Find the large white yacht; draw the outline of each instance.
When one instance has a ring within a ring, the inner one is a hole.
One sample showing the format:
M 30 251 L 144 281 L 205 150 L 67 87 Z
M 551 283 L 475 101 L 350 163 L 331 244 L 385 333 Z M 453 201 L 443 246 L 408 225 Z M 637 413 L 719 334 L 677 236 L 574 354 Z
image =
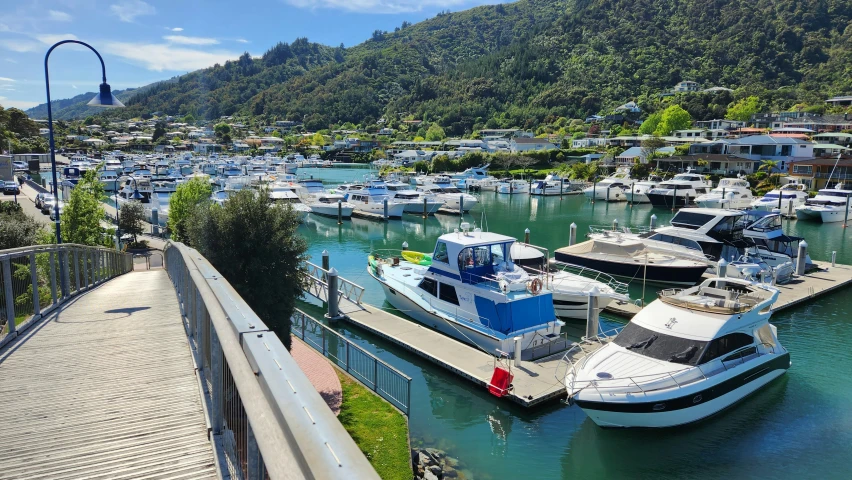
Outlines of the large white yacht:
M 789 353 L 778 341 L 776 328 L 769 323 L 773 304 L 780 294 L 776 288 L 743 280 L 716 278 L 685 290 L 662 290 L 659 298 L 640 311 L 615 337 L 586 339 L 567 352 L 563 360 L 567 370 L 564 379 L 570 402 L 579 406 L 600 427 L 672 427 L 704 419 L 736 403 L 785 373 L 791 364 Z M 593 351 L 583 355 L 581 349 Z
M 661 207 L 672 209 L 689 205 L 700 195 L 710 192 L 712 184 L 701 175 L 689 172 L 676 175 L 670 180 L 664 181 L 657 187 L 649 190 L 646 194 L 651 204 L 655 207 Z
M 633 203 L 649 203 L 650 201 L 647 196 L 648 191 L 658 187 L 663 180 L 659 175 L 650 175 L 649 177 L 632 185 L 632 189 L 629 189 L 626 194 L 627 201 Z
M 368 273 L 381 284 L 389 303 L 416 321 L 463 342 L 477 347 L 491 355 L 515 354 L 515 337 L 521 337 L 521 359 L 533 359 L 548 355 L 555 349 L 565 348 L 560 333 L 564 323 L 556 318 L 551 292 L 543 288 L 544 279 L 531 275 L 512 261 L 511 246 L 516 242 L 515 238 L 488 232 L 470 231 L 467 222 L 461 224 L 462 231 L 439 236 L 432 255 L 415 252 L 375 252 L 368 257 Z
M 386 187 L 392 199 L 405 204 L 404 211 L 407 213 L 431 215 L 438 211 L 444 204 L 443 200 L 439 200 L 435 194 L 428 194 L 414 189 L 408 184 L 400 182 L 387 182 Z
M 508 179 L 498 184 L 497 189 L 497 193 L 506 194 L 524 194 L 529 193 L 529 184 L 526 180 Z
M 301 198 L 291 189 L 283 186 L 273 186 L 268 193 L 268 197 L 271 202 L 277 205 L 289 205 L 297 214 L 302 222 L 312 210 L 309 206 L 302 202 Z
M 725 178 L 720 180 L 718 186 L 708 193 L 698 196 L 694 199 L 696 206 L 707 208 L 719 208 L 742 209 L 748 208 L 752 204 L 753 196 L 748 181 L 740 178 Z
M 467 212 L 473 208 L 478 202 L 477 197 L 463 192 L 456 187 L 443 181 L 443 179 L 437 179 L 432 183 L 417 187 L 417 190 L 426 194 L 434 195 L 437 200 L 443 202 L 445 206 L 451 209 Z
M 626 194 L 630 189 L 629 185 L 634 180 L 630 178 L 630 167 L 618 167 L 614 173 L 593 185 L 587 188 L 583 189 L 583 194 L 588 198 L 594 200 L 617 201 L 624 201 L 627 199 Z
M 753 210 L 747 213 L 746 220 L 747 224 L 743 231 L 744 237 L 754 242 L 754 246 L 748 250 L 757 252 L 773 266 L 789 261 L 795 264 L 797 260 L 799 243 L 804 239 L 800 237 L 786 235 L 783 231 L 781 214 L 771 213 L 759 210 Z M 810 268 L 816 268 L 809 255 L 805 258 L 806 265 Z
M 788 183 L 779 189 L 775 189 L 769 192 L 762 197 L 754 200 L 751 204 L 752 208 L 758 210 L 771 211 L 778 208 L 783 214 L 793 213 L 797 206 L 804 205 L 809 198 L 806 185 L 799 183 Z
M 339 215 L 346 220 L 350 218 L 355 207 L 355 205 L 347 201 L 343 195 L 335 193 L 319 192 L 313 194 L 307 201 L 312 213 L 335 218 Z
M 542 180 L 533 182 L 529 192 L 532 195 L 549 196 L 554 195 L 577 194 L 581 193 L 588 185 L 586 182 L 579 182 L 564 178 L 555 173 L 550 173 Z
M 360 189 L 349 189 L 345 194 L 347 201 L 353 204 L 355 212 L 362 212 L 374 215 L 384 216 L 387 208 L 387 218 L 401 218 L 405 208 L 406 204 L 398 201 L 392 198 L 384 182 L 374 180 L 362 185 Z
M 844 221 L 848 214 L 848 210 L 852 211 L 852 202 L 849 201 L 852 196 L 852 190 L 846 190 L 843 183 L 837 183 L 835 188 L 820 189 L 815 197 L 807 200 L 806 203 L 795 208 L 797 218 L 801 220 L 812 220 L 821 221 L 824 223 L 839 222 Z

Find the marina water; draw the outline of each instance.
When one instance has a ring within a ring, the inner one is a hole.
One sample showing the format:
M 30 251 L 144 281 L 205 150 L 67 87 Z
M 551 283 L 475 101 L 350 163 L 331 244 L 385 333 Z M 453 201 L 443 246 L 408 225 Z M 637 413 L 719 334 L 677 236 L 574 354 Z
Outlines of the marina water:
M 791 352 L 792 365 L 787 374 L 727 411 L 693 425 L 662 430 L 606 430 L 598 427 L 577 407 L 554 403 L 528 410 L 489 395 L 487 391 L 386 341 L 341 321 L 336 330 L 412 377 L 410 428 L 413 445 L 438 448 L 459 459 L 468 478 L 485 479 L 518 478 L 552 479 L 569 478 L 845 478 L 848 459 L 852 458 L 852 373 L 852 330 L 850 326 L 852 291 L 846 289 L 773 315 L 781 343 Z M 511 196 L 486 192 L 479 194 L 480 204 L 463 219 L 491 231 L 523 239 L 525 227 L 531 230 L 531 243 L 553 250 L 568 244 L 570 223 L 577 223 L 578 241 L 582 241 L 590 225 L 611 225 L 616 218 L 620 226 L 648 225 L 652 214 L 658 216 L 657 225 L 666 224 L 674 213 L 644 205 L 599 202 L 592 204 L 582 196 L 549 197 Z M 366 274 L 367 254 L 374 249 L 399 249 L 406 240 L 411 250 L 431 252 L 437 236 L 458 227 L 461 217 L 440 215 L 425 219 L 407 214 L 401 219 L 385 223 L 353 218 L 338 227 L 337 220 L 311 215 L 298 231 L 307 238 L 312 261 L 319 263 L 323 249 L 330 253 L 331 264 L 344 277 L 365 287 L 364 302 L 390 309 L 378 284 Z M 842 229 L 842 225 L 784 221 L 785 234 L 806 237 L 812 259 L 830 261 L 832 250 L 837 252 L 837 263 L 852 264 L 851 229 Z M 327 186 L 362 179 L 366 169 L 300 169 L 300 174 L 322 179 Z M 630 284 L 631 299 L 642 297 L 641 279 Z M 603 314 L 603 329 L 625 321 Z M 324 311 L 315 304 L 302 306 L 318 319 Z M 650 302 L 655 298 L 658 287 L 647 286 L 645 298 Z M 569 324 L 569 332 L 582 334 L 583 324 Z

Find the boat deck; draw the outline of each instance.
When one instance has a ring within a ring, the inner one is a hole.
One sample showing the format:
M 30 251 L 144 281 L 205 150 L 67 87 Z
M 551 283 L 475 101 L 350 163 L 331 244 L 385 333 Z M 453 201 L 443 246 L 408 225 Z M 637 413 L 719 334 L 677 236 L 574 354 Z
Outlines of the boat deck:
M 773 308 L 775 312 L 789 308 L 819 296 L 824 295 L 841 288 L 852 285 L 852 266 L 837 264 L 833 268 L 830 262 L 814 261 L 821 268 L 802 276 L 795 276 L 792 281 L 786 284 L 777 286 L 781 293 Z M 630 303 L 622 305 L 612 303 L 605 308 L 606 312 L 625 318 L 631 318 L 642 309 L 638 306 Z M 715 278 L 706 275 L 705 278 Z

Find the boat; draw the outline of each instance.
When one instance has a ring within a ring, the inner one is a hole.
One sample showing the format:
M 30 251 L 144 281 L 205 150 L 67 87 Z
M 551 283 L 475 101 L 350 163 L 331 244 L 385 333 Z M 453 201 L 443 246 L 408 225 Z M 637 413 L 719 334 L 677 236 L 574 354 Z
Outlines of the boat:
M 756 251 L 772 265 L 780 264 L 789 261 L 796 265 L 798 255 L 799 243 L 805 239 L 801 237 L 787 235 L 783 232 L 781 215 L 777 213 L 772 213 L 759 210 L 752 210 L 746 214 L 746 225 L 743 231 L 744 237 L 752 241 L 754 245 L 750 250 Z M 818 267 L 813 262 L 808 254 L 805 261 L 807 271 Z
M 278 186 L 270 189 L 268 193 L 268 197 L 271 202 L 276 205 L 289 205 L 297 214 L 300 221 L 304 221 L 308 214 L 311 213 L 311 208 L 302 202 L 301 198 L 292 190 L 288 188 Z
M 630 177 L 630 167 L 618 167 L 614 173 L 593 185 L 582 190 L 583 194 L 591 200 L 622 201 L 626 200 L 626 194 L 629 190 L 629 184 L 633 181 Z
M 417 191 L 434 195 L 437 200 L 443 202 L 445 207 L 458 211 L 464 212 L 468 212 L 478 203 L 478 199 L 474 196 L 463 192 L 457 188 L 446 182 L 441 179 L 436 179 L 434 183 L 424 185 L 416 187 Z
M 345 196 L 348 202 L 354 204 L 354 212 L 362 212 L 366 214 L 384 216 L 388 218 L 401 218 L 405 208 L 406 204 L 398 201 L 392 198 L 384 182 L 373 180 L 364 185 L 360 185 L 361 189 L 347 189 Z
M 104 192 L 109 193 L 113 193 L 117 191 L 120 187 L 119 176 L 119 172 L 115 170 L 104 170 L 99 173 L 99 180 L 103 186 Z
M 638 236 L 645 241 L 658 242 L 663 245 L 677 246 L 686 248 L 697 252 L 702 256 L 713 262 L 723 258 L 729 260 L 738 258 L 743 252 L 744 248 L 751 247 L 753 243 L 744 238 L 744 228 L 748 222 L 745 212 L 737 210 L 688 207 L 678 211 L 667 226 L 661 226 Z
M 512 261 L 526 270 L 529 274 L 540 275 L 545 272 L 546 288 L 551 291 L 556 315 L 562 319 L 587 319 L 589 298 L 597 297 L 598 314 L 613 301 L 626 302 L 630 300 L 627 294 L 627 284 L 616 280 L 609 275 L 589 268 L 547 260 L 547 250 L 528 244 L 517 242 L 511 246 Z
M 748 208 L 752 205 L 753 197 L 748 181 L 740 178 L 725 178 L 720 180 L 718 186 L 708 193 L 695 197 L 694 201 L 697 206 L 707 208 L 719 208 L 742 209 Z
M 529 193 L 529 182 L 522 180 L 509 179 L 498 184 L 497 189 L 497 193 L 506 194 L 524 194 Z
M 401 182 L 388 182 L 386 185 L 389 193 L 394 200 L 405 204 L 404 212 L 407 213 L 431 215 L 438 211 L 444 205 L 443 201 L 438 199 L 436 195 L 428 194 L 415 190 L 408 184 Z
M 849 211 L 852 205 L 849 199 L 852 197 L 852 190 L 846 190 L 843 183 L 837 183 L 835 188 L 820 189 L 815 197 L 807 200 L 806 203 L 795 208 L 796 217 L 800 220 L 807 220 L 820 221 L 824 223 L 828 223 L 844 221 L 849 215 Z
M 135 176 L 127 176 L 119 178 L 119 183 L 120 187 L 117 195 L 119 201 L 133 201 L 132 197 L 134 192 L 138 192 L 143 198 L 139 201 L 142 203 L 148 203 L 153 193 L 152 184 L 150 178 L 139 177 Z
M 779 343 L 775 326 L 769 323 L 774 302 L 778 299 L 779 290 L 774 287 L 738 279 L 714 278 L 686 290 L 671 289 L 659 292 L 658 298 L 643 309 L 622 329 L 615 334 L 588 338 L 570 349 L 563 358 L 564 380 L 570 403 L 578 405 L 598 426 L 628 428 L 636 427 L 655 428 L 671 427 L 699 421 L 730 407 L 784 374 L 791 365 L 789 352 Z
M 650 175 L 649 177 L 632 185 L 630 190 L 627 191 L 626 196 L 627 201 L 633 203 L 649 203 L 650 201 L 647 196 L 648 191 L 659 186 L 662 181 L 662 177 L 655 175 Z
M 708 262 L 653 250 L 647 247 L 640 239 L 629 236 L 614 235 L 607 237 L 595 238 L 570 246 L 557 249 L 554 254 L 556 261 L 588 268 L 633 281 L 692 286 L 698 282 L 707 269 Z
M 553 173 L 547 175 L 545 179 L 533 182 L 530 188 L 530 194 L 544 196 L 556 195 L 577 194 L 581 193 L 587 185 L 585 182 L 575 183 L 568 179 L 564 179 L 557 174 Z
M 762 197 L 754 200 L 751 204 L 752 208 L 757 210 L 770 211 L 778 208 L 784 215 L 793 215 L 797 206 L 804 205 L 809 198 L 809 195 L 805 185 L 800 183 L 788 183 L 779 189 L 775 189 L 769 192 Z
M 344 219 L 350 219 L 355 205 L 346 201 L 344 195 L 332 193 L 320 192 L 312 195 L 307 202 L 310 208 L 312 213 L 335 218 L 339 215 Z
M 695 199 L 699 195 L 707 194 L 711 190 L 712 184 L 701 175 L 689 172 L 676 175 L 670 180 L 662 182 L 658 187 L 650 189 L 646 194 L 652 206 L 670 209 L 678 208 L 690 205 Z
M 556 318 L 552 294 L 543 287 L 543 278 L 531 275 L 512 262 L 511 247 L 517 240 L 508 236 L 471 229 L 465 221 L 460 232 L 444 234 L 438 238 L 429 265 L 413 262 L 396 252 L 374 252 L 368 258 L 367 271 L 383 288 L 387 302 L 414 320 L 457 340 L 474 346 L 493 356 L 514 356 L 516 344 L 521 346 L 520 358 L 531 361 L 567 347 L 567 341 L 560 334 L 564 323 Z

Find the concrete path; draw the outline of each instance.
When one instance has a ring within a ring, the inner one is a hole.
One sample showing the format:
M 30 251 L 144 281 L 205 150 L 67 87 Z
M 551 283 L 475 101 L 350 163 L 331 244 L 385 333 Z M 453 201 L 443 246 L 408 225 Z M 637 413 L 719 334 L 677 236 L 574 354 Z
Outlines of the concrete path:
M 309 346 L 295 336 L 291 336 L 292 344 L 290 354 L 335 415 L 339 415 L 343 397 L 341 384 L 336 372 L 326 359 Z
M 110 479 L 165 478 L 217 478 L 215 464 L 196 376 L 174 289 L 163 269 L 125 274 L 75 298 L 25 332 L 21 337 L 0 351 L 0 403 L 8 408 L 0 418 L 3 446 L 0 456 L 0 479 L 44 479 L 87 478 Z

